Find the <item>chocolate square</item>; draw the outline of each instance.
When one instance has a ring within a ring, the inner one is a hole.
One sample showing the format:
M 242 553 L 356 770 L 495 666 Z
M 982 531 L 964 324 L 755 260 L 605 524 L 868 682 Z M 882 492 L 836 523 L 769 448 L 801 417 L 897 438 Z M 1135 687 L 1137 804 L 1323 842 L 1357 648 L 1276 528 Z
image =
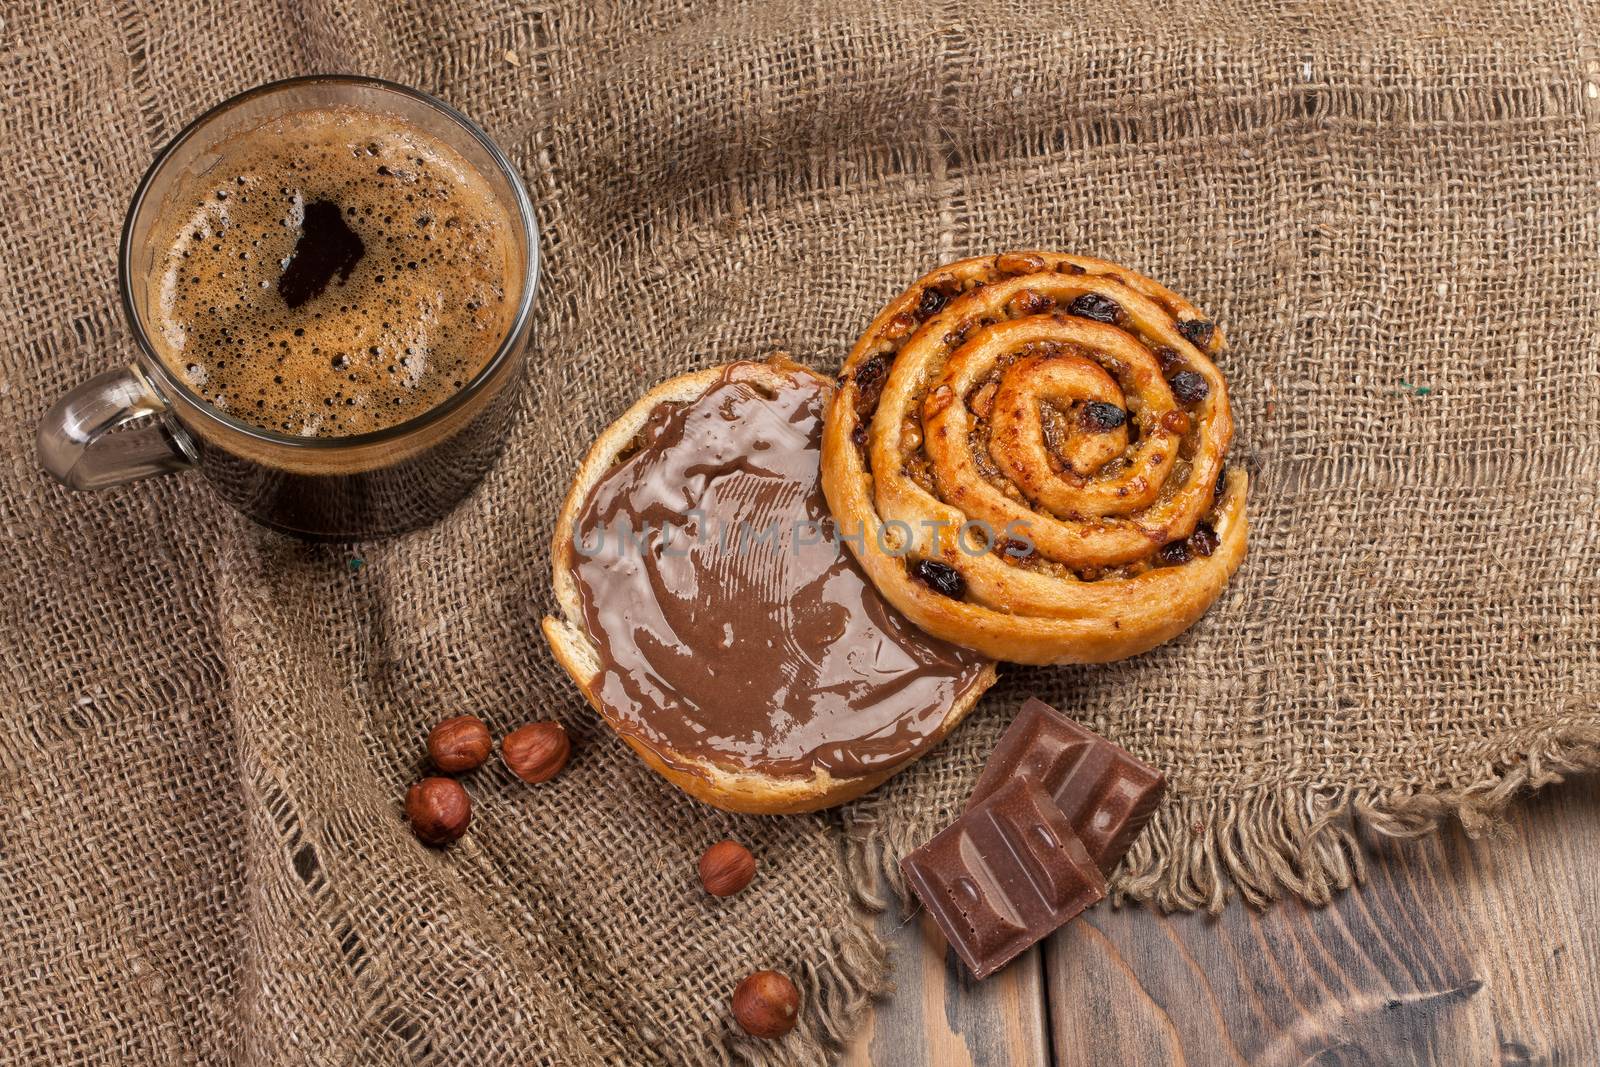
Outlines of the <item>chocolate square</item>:
M 968 809 L 958 820 L 903 860 L 901 868 L 911 887 L 975 977 L 982 979 L 1106 895 L 1106 880 L 1060 808 L 1034 779 L 1016 776 Z
M 1109 874 L 1150 819 L 1164 791 L 1166 782 L 1160 773 L 1119 746 L 1087 730 L 1038 699 L 1030 697 L 991 755 L 969 800 L 968 811 L 1019 777 L 1035 778 L 1056 803 L 1103 873 Z

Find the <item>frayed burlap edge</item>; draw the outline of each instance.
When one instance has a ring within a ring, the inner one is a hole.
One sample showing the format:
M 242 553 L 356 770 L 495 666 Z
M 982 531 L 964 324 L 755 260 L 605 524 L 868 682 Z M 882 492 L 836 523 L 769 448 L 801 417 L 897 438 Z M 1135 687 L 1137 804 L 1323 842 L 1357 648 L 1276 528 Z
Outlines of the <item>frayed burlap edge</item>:
M 797 1028 L 781 1042 L 750 1039 L 732 1025 L 726 1026 L 717 1067 L 790 1067 L 832 1064 L 858 1030 L 870 1005 L 892 992 L 887 946 L 875 931 L 871 914 L 860 912 L 836 934 L 832 953 L 818 959 L 814 954 L 806 958 L 798 971 L 790 975 L 801 992 L 803 1008 Z
M 1221 910 L 1233 892 L 1260 908 L 1286 893 L 1318 906 L 1364 879 L 1364 861 L 1357 834 L 1362 830 L 1398 839 L 1428 835 L 1453 815 L 1473 838 L 1498 828 L 1505 808 L 1520 795 L 1562 781 L 1567 774 L 1600 770 L 1600 697 L 1574 702 L 1569 715 L 1505 749 L 1505 754 L 1489 763 L 1484 777 L 1466 786 L 1425 791 L 1390 788 L 1253 787 L 1225 799 L 1187 798 L 1163 805 L 1112 880 L 1113 902 L 1151 903 L 1165 911 Z M 882 911 L 890 903 L 885 886 L 904 903 L 909 897 L 898 867 L 899 858 L 922 843 L 904 823 L 888 825 L 866 813 L 848 822 L 846 864 L 859 902 L 870 911 Z

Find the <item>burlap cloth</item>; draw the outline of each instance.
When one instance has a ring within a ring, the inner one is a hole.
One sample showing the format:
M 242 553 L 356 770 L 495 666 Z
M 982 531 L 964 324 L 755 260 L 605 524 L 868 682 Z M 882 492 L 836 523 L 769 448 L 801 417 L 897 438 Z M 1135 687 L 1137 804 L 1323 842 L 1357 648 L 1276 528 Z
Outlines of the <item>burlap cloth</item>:
M 830 2 L 813 5 L 281 3 L 152 6 L 54 1 L 4 7 L 0 269 L 0 408 L 6 476 L 0 568 L 0 1058 L 8 1062 L 575 1063 L 821 1061 L 885 980 L 884 958 L 851 899 L 884 894 L 883 866 L 955 813 L 1020 694 L 1035 690 L 1169 771 L 1172 795 L 1117 882 L 1128 895 L 1178 909 L 1293 893 L 1321 901 L 1359 874 L 1351 817 L 1387 832 L 1419 832 L 1448 812 L 1479 826 L 1518 789 L 1600 761 L 1597 483 L 1600 479 L 1600 56 L 1582 8 L 1507 3 L 1469 13 L 1421 0 L 1297 15 L 1269 2 L 1097 5 Z M 1254 470 L 1252 553 L 1228 594 L 1189 635 L 1131 663 L 1092 669 L 1015 670 L 942 750 L 840 816 L 730 818 L 686 800 L 640 766 L 583 705 L 540 641 L 553 510 L 591 437 L 649 383 L 682 370 L 781 348 L 831 370 L 875 308 L 923 270 L 955 256 L 1034 245 L 1107 256 L 1170 283 L 1227 325 L 1240 457 Z M 203 107 L 261 80 L 328 68 L 374 73 L 437 92 L 482 120 L 524 170 L 545 231 L 540 337 L 514 438 L 483 489 L 437 528 L 386 543 L 313 548 L 252 528 L 189 475 L 95 495 L 69 495 L 36 471 L 31 428 L 55 395 L 129 354 L 113 295 L 115 234 L 133 182 L 159 145 Z M 473 778 L 475 830 L 449 853 L 419 848 L 399 816 L 429 723 L 468 708 L 502 728 L 553 713 L 577 734 L 575 762 L 554 784 L 530 789 L 494 766 Z M 725 1020 L 728 991 L 757 965 L 789 970 L 808 998 L 802 1030 L 766 1048 L 738 1038 Z M 764 865 L 753 891 L 716 903 L 693 883 L 694 856 L 724 833 L 752 842 Z

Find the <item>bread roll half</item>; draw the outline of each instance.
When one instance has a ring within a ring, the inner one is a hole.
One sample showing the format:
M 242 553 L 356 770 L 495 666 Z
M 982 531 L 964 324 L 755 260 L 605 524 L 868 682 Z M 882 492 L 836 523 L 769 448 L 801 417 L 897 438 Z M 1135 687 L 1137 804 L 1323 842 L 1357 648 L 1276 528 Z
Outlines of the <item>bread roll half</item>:
M 771 814 L 811 811 L 836 805 L 862 795 L 930 749 L 973 708 L 995 677 L 993 663 L 919 632 L 907 622 L 898 640 L 948 651 L 959 677 L 947 687 L 951 698 L 940 707 L 924 707 L 914 716 L 918 727 L 902 753 L 876 754 L 872 763 L 842 774 L 822 759 L 810 762 L 785 759 L 781 770 L 765 765 L 759 752 L 736 757 L 707 749 L 689 752 L 664 740 L 659 727 L 667 716 L 694 716 L 698 699 L 715 700 L 717 693 L 678 692 L 665 707 L 613 706 L 605 699 L 607 662 L 601 648 L 605 640 L 589 631 L 574 538 L 595 488 L 641 449 L 640 437 L 665 405 L 688 404 L 723 386 L 737 373 L 737 387 L 773 396 L 792 389 L 816 390 L 818 418 L 832 386 L 825 379 L 784 358 L 716 367 L 671 379 L 649 391 L 603 432 L 578 470 L 557 522 L 552 543 L 553 584 L 559 613 L 543 619 L 543 631 L 556 658 L 598 713 L 651 768 L 696 799 L 729 811 Z M 773 737 L 816 696 L 800 691 L 784 706 L 773 705 L 723 709 L 723 713 L 748 716 L 748 737 Z M 896 650 L 858 654 L 852 662 L 892 661 Z M 808 447 L 820 465 L 820 426 Z M 751 663 L 751 671 L 782 671 L 782 664 Z M 843 545 L 832 544 L 846 565 L 858 574 Z M 897 622 L 904 622 L 886 602 L 874 601 Z M 869 582 L 860 577 L 864 596 L 878 597 Z M 828 721 L 848 725 L 849 714 Z

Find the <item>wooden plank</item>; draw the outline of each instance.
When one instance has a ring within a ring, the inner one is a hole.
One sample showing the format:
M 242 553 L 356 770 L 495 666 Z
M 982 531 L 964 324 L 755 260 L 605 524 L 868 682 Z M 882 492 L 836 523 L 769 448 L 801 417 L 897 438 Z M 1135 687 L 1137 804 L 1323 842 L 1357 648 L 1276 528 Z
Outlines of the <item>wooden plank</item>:
M 1261 913 L 1236 904 L 1217 919 L 1192 915 L 1163 916 L 1146 908 L 1096 909 L 1049 940 L 1044 961 L 1055 1059 L 1063 1067 L 1085 1064 L 1444 1064 L 1600 1064 L 1600 775 L 1551 788 L 1514 806 L 1503 838 L 1471 842 L 1456 827 L 1420 841 L 1378 841 L 1369 848 L 1369 882 L 1320 911 L 1284 901 Z
M 845 1067 L 956 1067 L 1047 1064 L 1049 1053 L 1040 949 L 1030 950 L 1000 973 L 979 984 L 970 978 L 931 920 L 920 909 L 909 921 L 893 909 L 880 919 L 879 931 L 891 948 L 896 989 L 891 998 L 880 1005 L 858 1033 L 842 1060 Z

